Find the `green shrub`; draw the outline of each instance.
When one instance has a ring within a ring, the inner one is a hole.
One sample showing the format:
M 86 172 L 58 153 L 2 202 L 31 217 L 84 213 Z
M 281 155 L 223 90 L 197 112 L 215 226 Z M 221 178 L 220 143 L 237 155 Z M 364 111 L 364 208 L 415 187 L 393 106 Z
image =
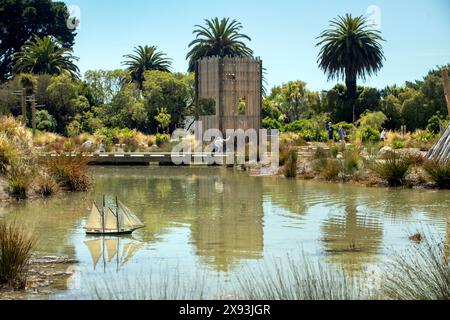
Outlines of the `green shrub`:
M 75 150 L 76 146 L 74 140 L 70 138 L 70 139 L 65 140 L 63 144 L 63 150 L 66 152 L 73 152 Z
M 45 131 L 54 131 L 56 127 L 56 122 L 55 118 L 51 115 L 49 114 L 47 110 L 38 110 L 36 113 L 36 127 L 38 130 Z
M 263 128 L 268 129 L 275 129 L 279 130 L 281 129 L 281 125 L 280 122 L 275 119 L 274 119 L 267 117 L 265 118 L 264 118 L 262 122 L 263 124 Z
M 26 278 L 32 251 L 36 243 L 36 239 L 29 233 L 24 230 L 14 223 L 9 223 L 4 221 L 0 221 L 0 285 L 7 285 L 13 288 L 22 289 L 26 287 Z
M 163 146 L 163 145 L 169 141 L 170 141 L 170 137 L 171 138 L 169 134 L 162 134 L 158 133 L 157 135 L 156 133 L 156 145 L 159 147 Z
M 68 137 L 74 137 L 80 134 L 81 132 L 81 124 L 76 120 L 71 121 L 66 127 L 66 132 Z
M 381 136 L 381 134 L 378 130 L 373 128 L 369 126 L 362 129 L 361 135 L 363 143 L 374 143 L 379 141 Z
M 291 149 L 288 153 L 286 161 L 284 165 L 284 173 L 285 177 L 290 178 L 295 178 L 297 175 L 297 165 L 298 155 L 296 150 Z
M 406 175 L 409 170 L 412 163 L 410 157 L 406 155 L 401 155 L 396 152 L 390 152 L 385 155 L 385 159 L 379 162 L 375 162 L 370 166 L 373 172 L 374 172 L 382 179 L 386 180 L 390 186 L 399 186 L 404 184 Z
M 434 115 L 428 120 L 427 131 L 429 131 L 431 133 L 435 134 L 439 134 L 441 131 L 441 123 L 443 119 L 441 115 Z
M 424 168 L 425 170 L 431 178 L 438 186 L 440 188 L 450 189 L 450 161 L 440 160 L 442 161 L 436 160 L 429 160 L 424 163 Z
M 395 149 L 402 149 L 406 147 L 406 143 L 404 141 L 396 140 L 397 141 L 393 141 L 393 143 L 391 145 L 392 148 Z

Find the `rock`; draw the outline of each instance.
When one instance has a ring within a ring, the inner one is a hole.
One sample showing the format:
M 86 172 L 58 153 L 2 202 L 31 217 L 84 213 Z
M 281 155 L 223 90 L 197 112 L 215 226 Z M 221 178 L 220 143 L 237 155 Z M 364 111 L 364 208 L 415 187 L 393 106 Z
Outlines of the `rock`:
M 390 146 L 386 146 L 384 147 L 380 150 L 378 155 L 381 157 L 382 157 L 389 153 L 394 151 L 393 148 L 389 147 Z
M 414 235 L 410 237 L 409 236 L 409 240 L 413 241 L 417 243 L 420 243 L 422 240 L 422 235 L 419 233 L 418 233 Z

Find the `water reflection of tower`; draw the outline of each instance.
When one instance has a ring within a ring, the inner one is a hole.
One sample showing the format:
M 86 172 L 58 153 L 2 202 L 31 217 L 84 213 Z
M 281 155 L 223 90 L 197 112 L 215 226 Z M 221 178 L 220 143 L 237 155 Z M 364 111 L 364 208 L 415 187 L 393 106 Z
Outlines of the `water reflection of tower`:
M 347 196 L 345 202 L 345 210 L 343 215 L 335 215 L 324 222 L 323 227 L 323 238 L 322 240 L 325 251 L 329 257 L 329 260 L 333 263 L 340 264 L 346 271 L 351 272 L 361 270 L 364 263 L 372 263 L 376 261 L 377 253 L 379 252 L 382 240 L 382 227 L 378 218 L 362 212 L 358 212 L 357 207 L 357 199 L 354 194 L 353 196 Z
M 196 181 L 196 197 L 194 206 L 196 210 L 195 216 L 191 228 L 192 240 L 197 250 L 196 254 L 219 271 L 227 272 L 232 265 L 243 259 L 261 259 L 263 249 L 263 211 L 261 195 L 261 184 L 255 179 L 246 178 L 245 183 L 228 183 L 226 177 L 212 177 L 208 179 L 200 179 Z M 236 179 L 234 176 L 228 179 Z

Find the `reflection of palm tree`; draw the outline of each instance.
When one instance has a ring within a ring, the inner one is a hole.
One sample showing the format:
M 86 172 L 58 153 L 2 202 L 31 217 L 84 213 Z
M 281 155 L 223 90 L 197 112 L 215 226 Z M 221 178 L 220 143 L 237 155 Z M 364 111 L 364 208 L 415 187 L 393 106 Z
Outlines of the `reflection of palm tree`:
M 347 271 L 360 270 L 363 263 L 372 262 L 375 258 L 381 244 L 382 238 L 382 227 L 378 218 L 374 219 L 367 215 L 363 216 L 357 212 L 357 202 L 355 198 L 350 197 L 346 198 L 345 217 L 336 216 L 329 219 L 323 225 L 323 239 L 324 248 L 332 262 L 342 264 Z

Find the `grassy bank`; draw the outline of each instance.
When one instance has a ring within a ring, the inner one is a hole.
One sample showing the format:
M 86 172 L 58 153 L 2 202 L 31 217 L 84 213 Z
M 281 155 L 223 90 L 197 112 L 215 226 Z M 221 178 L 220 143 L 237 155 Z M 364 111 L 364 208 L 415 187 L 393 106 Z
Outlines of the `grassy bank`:
M 53 157 L 46 160 L 42 160 L 39 155 L 39 151 L 34 144 L 31 132 L 15 119 L 11 117 L 0 117 L 0 178 L 4 191 L 12 199 L 20 200 L 32 197 L 41 196 L 47 197 L 56 193 L 61 189 L 72 191 L 86 191 L 91 185 L 91 178 L 88 173 L 87 164 L 81 157 Z

